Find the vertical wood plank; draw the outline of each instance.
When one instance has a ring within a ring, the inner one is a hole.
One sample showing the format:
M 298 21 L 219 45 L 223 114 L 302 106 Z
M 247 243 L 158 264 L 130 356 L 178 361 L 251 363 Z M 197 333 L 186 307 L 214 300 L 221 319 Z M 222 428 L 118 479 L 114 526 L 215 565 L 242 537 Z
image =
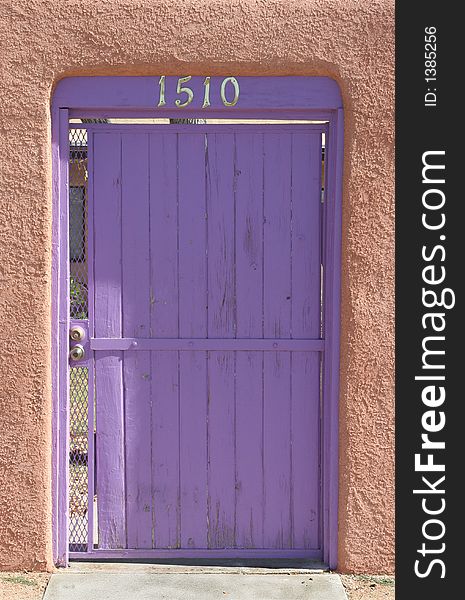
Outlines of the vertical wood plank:
M 207 329 L 206 211 L 205 196 L 205 134 L 186 133 L 178 136 L 178 175 L 179 231 L 179 315 L 180 337 L 206 337 Z M 207 450 L 206 407 L 207 403 L 206 384 L 207 379 L 206 352 L 180 352 L 180 468 L 181 490 L 181 548 L 207 548 Z
M 291 134 L 264 133 L 264 284 L 264 338 L 289 338 L 291 329 L 291 229 L 290 225 L 291 213 Z
M 290 230 L 291 208 L 290 196 L 291 184 L 291 134 L 264 134 L 264 338 L 289 338 L 291 325 L 291 245 Z M 291 467 L 290 454 L 291 442 L 290 353 L 280 352 L 272 353 L 266 352 L 264 358 L 264 469 L 265 487 L 264 542 L 266 548 L 288 548 L 292 545 L 290 471 Z
M 179 352 L 152 352 L 153 400 L 152 461 L 153 500 L 154 548 L 180 548 L 180 518 L 179 459 L 179 391 L 178 368 Z
M 177 134 L 150 134 L 150 185 L 151 307 L 151 337 L 178 337 L 178 237 L 177 192 Z M 178 378 L 179 352 L 152 352 L 152 467 L 153 499 L 154 548 L 180 548 L 179 431 L 179 391 Z
M 292 365 L 292 503 L 293 529 L 293 547 L 306 549 L 310 548 L 315 549 L 320 547 L 319 533 L 320 517 L 320 476 L 319 472 L 320 422 L 319 414 L 320 358 L 319 352 L 294 352 L 291 357 Z
M 263 304 L 263 290 L 262 283 L 263 271 L 262 238 L 263 219 L 263 135 L 259 133 L 237 133 L 236 138 L 236 238 L 235 242 L 236 272 L 237 338 L 261 338 L 263 334 L 262 316 Z M 263 388 L 262 384 L 263 352 L 238 352 L 236 360 L 236 547 L 263 548 L 263 439 L 262 416 Z
M 317 338 L 320 334 L 321 303 L 320 288 L 320 223 L 321 169 L 321 134 L 294 134 L 292 158 L 292 338 Z M 318 548 L 320 544 L 319 535 L 320 503 L 319 450 L 320 446 L 319 417 L 320 410 L 319 401 L 320 356 L 316 353 L 303 353 L 297 352 L 292 354 L 292 457 L 293 545 L 299 548 Z
M 235 223 L 234 189 L 235 179 L 234 148 L 234 134 L 208 134 L 207 163 L 206 167 L 207 189 L 208 231 L 208 337 L 217 338 L 234 338 L 236 328 L 235 279 L 235 251 L 234 247 L 235 235 L 234 227 Z
M 122 138 L 122 201 L 123 297 L 123 337 L 146 337 L 149 331 L 150 307 L 149 268 L 149 189 L 148 166 L 148 134 L 126 133 Z M 124 352 L 123 378 L 125 397 L 126 457 L 126 476 L 127 542 L 129 548 L 152 548 L 151 485 L 151 451 L 150 352 L 136 350 Z
M 207 135 L 207 161 L 206 165 L 208 228 L 208 338 L 234 338 L 236 328 L 234 244 L 235 209 L 234 204 L 234 134 L 217 134 Z M 235 352 L 209 352 L 208 363 L 208 404 L 207 408 L 208 446 L 208 548 L 233 547 L 235 542 L 235 374 Z
M 121 139 L 119 134 L 96 134 L 94 136 L 94 241 L 95 335 L 99 337 L 120 337 L 122 333 L 121 277 Z M 126 548 L 125 472 L 122 352 L 95 352 L 96 391 L 97 447 L 97 461 L 98 479 L 97 484 L 99 547 L 103 549 Z
M 292 139 L 292 295 L 292 338 L 320 338 L 320 312 L 321 308 L 320 285 L 320 226 L 321 170 L 321 134 L 293 134 Z
M 235 388 L 234 381 L 235 361 L 234 352 L 210 352 L 208 363 L 209 372 L 208 385 L 208 526 L 208 548 L 230 548 L 235 546 L 235 411 L 234 400 Z

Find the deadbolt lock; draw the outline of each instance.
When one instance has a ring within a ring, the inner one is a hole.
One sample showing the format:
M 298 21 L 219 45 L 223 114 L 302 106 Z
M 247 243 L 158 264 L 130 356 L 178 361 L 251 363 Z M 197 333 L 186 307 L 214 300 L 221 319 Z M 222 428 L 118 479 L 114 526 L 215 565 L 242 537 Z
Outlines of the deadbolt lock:
M 71 349 L 69 353 L 70 359 L 73 361 L 80 361 L 84 359 L 85 357 L 85 351 L 83 346 L 78 344 L 72 348 Z
M 73 326 L 70 330 L 70 339 L 76 342 L 82 341 L 85 339 L 86 335 L 84 328 L 80 326 Z

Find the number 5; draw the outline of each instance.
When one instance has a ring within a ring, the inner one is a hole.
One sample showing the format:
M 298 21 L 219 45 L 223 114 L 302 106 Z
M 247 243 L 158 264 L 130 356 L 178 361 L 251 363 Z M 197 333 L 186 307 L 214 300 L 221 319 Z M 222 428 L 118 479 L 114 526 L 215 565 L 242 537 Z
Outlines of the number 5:
M 175 104 L 177 107 L 182 108 L 187 106 L 193 101 L 194 95 L 193 90 L 188 87 L 183 87 L 182 84 L 186 83 L 191 80 L 192 76 L 183 77 L 178 79 L 177 87 L 176 90 L 177 94 L 186 93 L 187 97 L 186 101 L 182 103 L 180 99 L 176 99 Z

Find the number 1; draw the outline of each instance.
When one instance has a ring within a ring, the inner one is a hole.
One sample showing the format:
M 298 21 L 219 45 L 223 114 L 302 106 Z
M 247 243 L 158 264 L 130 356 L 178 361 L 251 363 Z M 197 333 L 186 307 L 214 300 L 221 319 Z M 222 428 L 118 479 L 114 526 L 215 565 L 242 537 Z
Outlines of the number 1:
M 159 102 L 157 106 L 161 107 L 166 105 L 165 96 L 165 76 L 161 76 L 159 80 L 160 91 L 159 94 Z
M 206 108 L 206 107 L 210 106 L 210 77 L 206 77 L 203 84 L 205 88 L 204 97 L 202 108 Z

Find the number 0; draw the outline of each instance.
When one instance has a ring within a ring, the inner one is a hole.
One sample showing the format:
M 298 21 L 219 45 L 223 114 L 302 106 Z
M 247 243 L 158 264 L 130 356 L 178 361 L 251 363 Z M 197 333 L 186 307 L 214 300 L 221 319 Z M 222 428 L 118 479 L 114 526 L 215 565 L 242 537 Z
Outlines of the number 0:
M 223 102 L 224 106 L 234 106 L 238 103 L 239 95 L 240 91 L 238 82 L 235 77 L 229 77 L 224 79 L 221 85 L 220 93 L 222 102 Z M 233 101 L 229 102 L 226 97 L 226 84 L 231 83 L 234 89 L 234 96 Z

